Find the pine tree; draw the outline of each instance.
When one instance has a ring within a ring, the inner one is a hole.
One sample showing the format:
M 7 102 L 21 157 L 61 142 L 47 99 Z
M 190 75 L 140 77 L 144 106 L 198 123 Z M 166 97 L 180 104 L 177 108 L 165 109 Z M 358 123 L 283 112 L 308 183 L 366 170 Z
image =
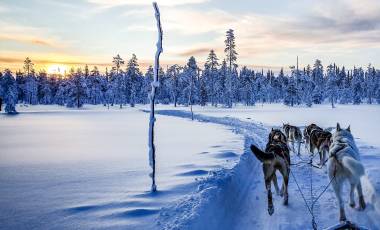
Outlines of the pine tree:
M 323 85 L 323 67 L 321 61 L 318 59 L 317 59 L 314 64 L 312 73 L 312 77 L 313 81 L 317 87 L 322 87 Z
M 25 80 L 24 90 L 25 100 L 26 103 L 34 105 L 38 103 L 38 85 L 37 80 L 34 73 L 33 65 L 34 65 L 31 60 L 27 57 L 24 62 Z
M 354 68 L 352 79 L 352 88 L 353 100 L 353 104 L 361 104 L 362 102 L 362 96 L 364 93 L 363 85 L 364 79 L 364 74 L 362 68 Z
M 130 85 L 130 94 L 129 99 L 130 97 L 130 103 L 131 107 L 134 107 L 138 98 L 137 99 L 138 94 L 139 86 L 141 75 L 139 68 L 138 61 L 137 63 L 137 58 L 135 54 L 132 54 L 132 58 L 128 61 L 126 75 Z
M 195 58 L 192 55 L 189 60 L 185 68 L 185 74 L 184 76 L 188 84 L 188 85 L 185 89 L 188 98 L 187 102 L 187 106 L 192 106 L 195 98 L 194 98 L 196 94 L 195 91 L 196 91 L 195 88 L 196 83 L 194 82 L 196 81 L 197 69 L 198 69 Z
M 218 60 L 219 60 L 216 55 L 214 51 L 215 50 L 210 50 L 210 52 L 206 61 L 205 66 L 204 75 L 206 83 L 206 89 L 208 93 L 210 101 L 213 106 L 217 106 L 217 90 L 216 90 L 218 78 L 218 65 L 219 67 Z
M 40 72 L 38 75 L 37 79 L 38 83 L 38 102 L 41 104 L 51 104 L 53 100 L 53 96 L 52 91 L 50 84 L 48 80 L 47 73 L 45 72 Z
M 232 107 L 233 99 L 233 71 L 236 70 L 237 66 L 236 64 L 238 52 L 237 54 L 236 49 L 234 32 L 231 28 L 226 33 L 225 48 L 226 60 L 228 64 L 228 72 L 227 85 L 228 83 L 227 92 L 228 92 L 227 97 L 227 103 L 226 105 L 230 108 Z
M 174 102 L 174 107 L 176 107 L 178 102 L 178 99 L 180 94 L 179 79 L 182 68 L 178 65 L 173 65 L 168 69 L 167 74 L 168 77 L 170 82 L 169 84 L 170 86 L 170 92 L 172 100 L 173 104 Z
M 6 104 L 5 108 L 5 112 L 9 114 L 16 114 L 17 112 L 15 107 L 17 103 L 18 98 L 17 91 L 17 84 L 15 79 L 12 75 L 11 71 L 9 70 L 5 70 L 4 74 L 1 79 L 1 84 L 0 84 L 2 89 L 4 102 Z
M 112 70 L 111 77 L 113 91 L 115 96 L 113 102 L 114 103 L 119 103 L 120 108 L 121 110 L 124 103 L 125 105 L 127 98 L 127 94 L 128 96 L 127 89 L 128 91 L 127 83 L 125 75 L 122 71 L 120 73 L 120 67 L 124 64 L 124 60 L 121 58 L 119 54 L 117 56 L 113 57 L 113 62 L 114 66 Z
M 227 102 L 226 95 L 228 95 L 227 91 L 228 91 L 227 87 L 226 86 L 227 77 L 228 73 L 228 69 L 227 64 L 225 60 L 223 60 L 220 68 L 218 72 L 218 78 L 216 82 L 215 92 L 216 94 L 217 100 L 217 104 L 225 104 L 226 106 Z
M 24 61 L 24 69 L 27 76 L 33 72 L 33 65 L 34 65 L 29 57 L 27 57 Z
M 332 108 L 336 108 L 334 104 L 338 95 L 338 79 L 337 77 L 335 65 L 330 64 L 327 68 L 327 84 L 326 86 L 327 90 L 327 94 L 329 98 Z
M 255 104 L 255 98 L 253 90 L 254 90 L 254 72 L 250 70 L 245 66 L 244 66 L 241 71 L 240 74 L 240 88 L 241 98 L 245 105 L 249 106 Z
M 199 89 L 199 101 L 200 99 L 199 103 L 201 106 L 205 106 L 206 105 L 208 100 L 206 87 L 205 78 L 203 77 L 200 78 Z
M 86 86 L 87 88 L 84 77 L 83 78 L 82 73 L 79 69 L 76 73 L 72 74 L 68 82 L 67 91 L 67 107 L 74 107 L 78 108 L 82 107 L 85 101 L 87 95 Z
M 368 99 L 367 103 L 371 104 L 373 103 L 373 99 L 375 96 L 377 88 L 379 87 L 378 82 L 376 78 L 376 73 L 375 68 L 370 65 L 372 64 L 369 64 L 367 70 L 367 71 L 365 74 L 365 82 L 366 96 Z
M 119 74 L 120 67 L 125 63 L 123 59 L 121 58 L 119 54 L 118 54 L 114 57 L 113 58 L 113 63 L 114 65 L 113 70 L 116 70 L 116 74 Z

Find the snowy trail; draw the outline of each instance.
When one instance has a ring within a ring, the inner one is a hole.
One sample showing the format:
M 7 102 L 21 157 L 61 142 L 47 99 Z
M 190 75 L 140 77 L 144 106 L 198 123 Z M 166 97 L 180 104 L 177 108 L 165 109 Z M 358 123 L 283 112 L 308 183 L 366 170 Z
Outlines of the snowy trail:
M 244 154 L 240 157 L 240 161 L 233 169 L 216 172 L 214 176 L 201 180 L 197 193 L 190 195 L 174 206 L 169 207 L 162 210 L 158 219 L 158 224 L 166 229 L 311 229 L 311 217 L 292 176 L 289 183 L 289 206 L 282 206 L 282 197 L 274 195 L 275 212 L 272 217 L 267 214 L 266 203 L 266 192 L 264 187 L 263 176 L 261 165 L 252 154 L 249 148 L 250 144 L 255 143 L 263 149 L 270 129 L 252 122 L 245 122 L 236 118 L 224 117 L 213 117 L 195 114 L 194 119 L 203 122 L 209 122 L 228 126 L 233 131 L 245 136 Z M 346 202 L 346 214 L 350 220 L 372 229 L 380 229 L 380 214 L 378 194 L 378 188 L 373 187 L 372 182 L 379 188 L 380 180 L 378 171 L 370 170 L 375 174 L 362 178 L 363 186 L 366 195 L 367 209 L 362 212 L 350 208 Z M 313 176 L 313 197 L 315 198 L 328 183 L 326 168 L 321 169 L 313 168 L 306 164 L 301 164 L 297 166 L 292 166 L 292 170 L 309 204 L 311 203 L 310 184 L 311 173 Z M 337 224 L 338 212 L 335 196 L 331 186 L 315 204 L 314 209 L 318 230 Z M 358 142 L 360 151 L 368 154 L 361 155 L 366 168 L 375 159 L 377 163 L 379 150 L 372 147 L 372 152 L 364 151 L 369 147 Z M 159 110 L 157 114 L 187 118 L 191 118 L 191 113 L 177 110 Z M 292 163 L 298 163 L 300 159 L 292 155 Z M 307 154 L 303 151 L 302 156 L 306 162 L 309 158 Z M 346 186 L 344 197 L 346 201 L 348 199 Z M 313 163 L 318 163 L 317 156 Z

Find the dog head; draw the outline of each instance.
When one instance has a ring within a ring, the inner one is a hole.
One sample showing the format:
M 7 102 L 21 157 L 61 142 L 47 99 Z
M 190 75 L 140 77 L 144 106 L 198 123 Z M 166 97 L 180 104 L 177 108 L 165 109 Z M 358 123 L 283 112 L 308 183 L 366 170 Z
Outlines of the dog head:
M 273 142 L 273 141 L 285 143 L 287 142 L 286 137 L 281 131 L 282 130 L 277 129 L 273 129 L 273 127 L 270 133 L 268 138 L 269 140 L 269 142 Z
M 354 140 L 354 139 L 351 132 L 350 125 L 345 129 L 341 127 L 339 123 L 337 123 L 336 130 L 336 131 L 332 136 L 332 141 L 333 141 L 344 138 L 349 139 L 352 141 Z

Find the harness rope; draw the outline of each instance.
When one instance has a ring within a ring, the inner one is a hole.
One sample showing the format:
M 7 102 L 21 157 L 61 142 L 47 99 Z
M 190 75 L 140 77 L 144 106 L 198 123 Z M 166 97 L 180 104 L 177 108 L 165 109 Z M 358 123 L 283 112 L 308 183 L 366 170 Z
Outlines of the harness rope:
M 322 191 L 317 197 L 317 198 L 313 200 L 313 178 L 312 173 L 313 163 L 314 154 L 310 156 L 310 161 L 307 163 L 311 166 L 310 169 L 310 187 L 311 201 L 311 205 L 310 207 L 308 203 L 293 173 L 292 170 L 289 170 L 296 184 L 299 191 L 308 210 L 312 218 L 312 226 L 314 230 L 317 230 L 318 228 L 317 224 L 315 220 L 314 210 L 314 206 L 316 203 L 327 190 L 335 178 L 336 176 L 337 166 L 335 165 L 333 176 L 330 180 L 328 184 L 326 185 Z M 335 153 L 334 155 L 330 157 L 331 159 L 333 156 L 336 160 L 338 164 L 339 162 L 337 159 Z M 298 162 L 301 163 L 305 163 L 307 162 Z M 322 168 L 316 167 L 320 169 Z
M 309 164 L 310 166 L 310 191 L 311 201 L 311 205 L 310 207 L 297 181 L 295 176 L 289 166 L 289 171 L 293 178 L 301 195 L 306 206 L 312 218 L 312 224 L 313 230 L 317 230 L 318 228 L 315 218 L 314 211 L 314 206 L 316 203 L 322 196 L 327 190 L 335 178 L 336 176 L 337 168 L 337 164 L 341 163 L 337 160 L 336 154 L 331 155 L 328 159 L 325 160 L 321 166 L 321 167 L 316 166 L 313 164 L 313 160 L 316 154 L 312 153 L 308 162 L 302 158 L 302 157 L 297 154 L 296 155 L 301 161 L 294 164 L 289 164 L 290 167 L 292 165 L 297 166 L 301 164 Z M 319 169 L 322 169 L 322 165 L 327 162 L 330 158 L 334 158 L 337 162 L 334 169 L 333 176 L 330 180 L 329 182 L 323 189 L 316 198 L 317 199 L 312 199 L 314 198 L 313 189 L 313 167 L 315 167 Z M 319 129 L 312 129 L 309 136 L 315 131 Z M 340 151 L 344 148 L 340 147 L 336 152 L 336 153 Z M 275 158 L 276 154 L 272 153 Z M 305 143 L 303 140 L 301 143 Z

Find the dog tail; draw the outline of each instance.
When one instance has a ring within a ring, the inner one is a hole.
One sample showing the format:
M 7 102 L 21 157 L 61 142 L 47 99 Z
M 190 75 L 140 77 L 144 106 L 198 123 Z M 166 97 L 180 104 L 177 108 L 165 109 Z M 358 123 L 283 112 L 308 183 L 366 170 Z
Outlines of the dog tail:
M 359 178 L 365 174 L 365 170 L 363 164 L 362 166 L 361 162 L 351 157 L 343 157 L 342 162 L 343 166 L 347 168 L 353 175 L 358 177 Z
M 273 154 L 269 154 L 264 152 L 254 145 L 252 145 L 250 146 L 251 150 L 258 159 L 262 162 L 266 160 L 270 160 L 274 158 L 274 155 Z

